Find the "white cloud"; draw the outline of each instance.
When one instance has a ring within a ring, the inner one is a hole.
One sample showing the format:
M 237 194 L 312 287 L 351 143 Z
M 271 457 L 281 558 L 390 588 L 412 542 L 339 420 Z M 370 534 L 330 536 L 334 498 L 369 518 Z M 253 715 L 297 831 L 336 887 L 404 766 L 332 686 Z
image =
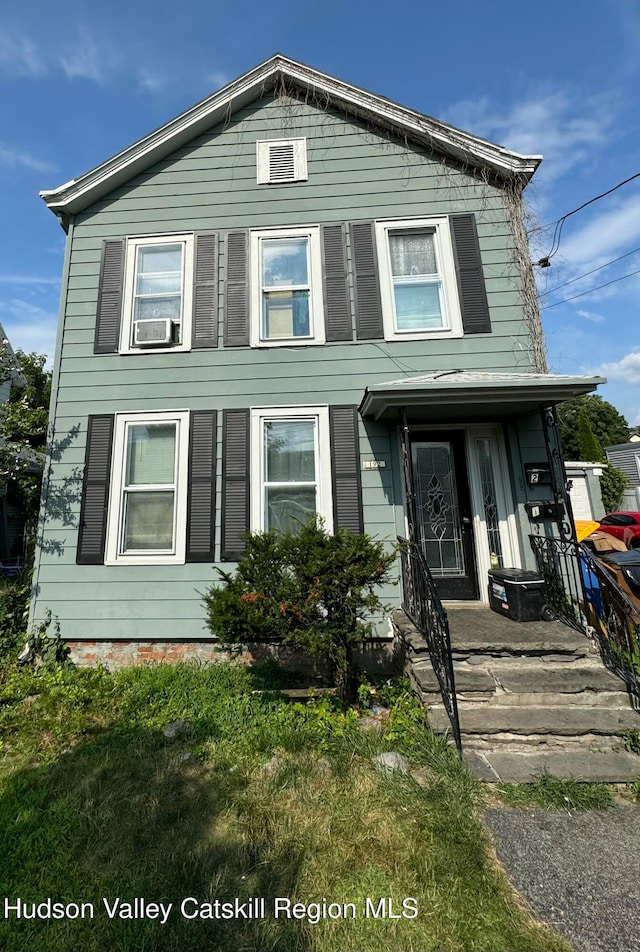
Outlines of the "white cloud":
M 211 92 L 214 92 L 228 84 L 233 77 L 232 77 L 225 73 L 220 71 L 214 71 L 205 77 L 205 81 Z
M 57 167 L 52 163 L 35 157 L 26 151 L 10 147 L 0 145 L 0 167 L 18 168 L 19 167 L 42 173 L 52 173 L 57 171 Z
M 55 286 L 60 284 L 60 277 L 49 277 L 34 275 L 0 274 L 0 284 L 20 285 Z
M 591 311 L 585 310 L 577 310 L 577 314 L 585 319 L 595 323 L 599 323 L 605 321 L 605 317 L 602 315 Z
M 57 315 L 51 311 L 34 305 L 19 298 L 14 298 L 0 302 L 0 318 L 5 331 L 14 349 L 20 348 L 26 352 L 34 352 L 47 354 L 51 363 L 54 354 L 57 323 Z
M 608 133 L 615 119 L 616 103 L 614 96 L 605 94 L 586 98 L 571 90 L 541 90 L 537 95 L 513 104 L 507 111 L 499 111 L 487 97 L 459 102 L 450 107 L 443 118 L 454 125 L 524 154 L 544 154 L 545 161 L 542 167 L 547 175 L 557 177 L 580 162 L 592 157 L 593 149 L 607 140 Z
M 86 27 L 82 27 L 78 31 L 72 46 L 67 52 L 60 54 L 59 63 L 68 79 L 74 79 L 78 78 L 90 80 L 102 85 L 109 80 L 118 67 L 120 58 L 115 48 L 104 42 L 98 43 L 93 35 Z
M 615 380 L 620 380 L 629 383 L 636 384 L 640 378 L 640 349 L 631 352 L 618 361 L 601 365 L 598 372 L 610 379 Z
M 153 93 L 159 92 L 167 86 L 171 78 L 167 72 L 161 73 L 152 69 L 142 67 L 137 70 L 138 85 L 141 90 Z
M 12 76 L 21 77 L 38 78 L 44 76 L 47 71 L 46 58 L 33 41 L 25 36 L 10 33 L 5 30 L 0 30 L 0 70 Z
M 603 200 L 601 211 L 594 213 L 588 222 L 570 235 L 562 237 L 561 252 L 563 258 L 575 266 L 587 264 L 594 268 L 617 256 L 618 252 L 625 252 L 636 246 L 640 246 L 640 191 L 634 194 L 630 191 L 633 186 L 627 186 L 625 199 Z M 602 283 L 607 277 L 600 274 L 597 283 Z M 565 225 L 565 232 L 571 227 L 570 220 Z

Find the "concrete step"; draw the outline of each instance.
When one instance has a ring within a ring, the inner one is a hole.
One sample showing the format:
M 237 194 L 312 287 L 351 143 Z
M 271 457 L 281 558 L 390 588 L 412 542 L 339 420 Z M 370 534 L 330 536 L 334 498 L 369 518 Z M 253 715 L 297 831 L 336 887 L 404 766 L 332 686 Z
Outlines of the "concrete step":
M 478 666 L 465 664 L 467 665 L 454 665 L 454 675 L 457 692 L 494 692 L 496 688 L 496 683 L 494 679 L 485 668 Z M 427 693 L 437 693 L 439 689 L 438 681 L 429 658 L 411 664 L 410 673 L 421 691 Z
M 598 658 L 576 658 L 570 662 L 550 662 L 540 658 L 485 658 L 481 664 L 464 661 L 453 662 L 456 688 L 459 693 L 482 692 L 506 692 L 513 696 L 521 693 L 568 694 L 578 694 L 585 691 L 619 694 L 622 702 L 628 694 L 623 681 L 607 670 Z M 410 673 L 420 691 L 429 694 L 438 692 L 438 682 L 430 661 L 426 659 L 412 663 Z
M 466 693 L 457 692 L 458 704 L 461 708 L 480 703 L 487 705 L 511 708 L 550 707 L 591 707 L 595 709 L 625 709 L 628 704 L 628 695 L 623 692 L 596 692 L 586 691 L 578 693 L 542 692 L 519 693 L 515 694 L 499 690 L 492 694 L 473 692 Z M 442 699 L 433 694 L 421 694 L 421 699 L 427 703 L 427 698 L 432 705 Z
M 481 752 L 472 750 L 465 752 L 464 758 L 472 774 L 485 782 L 527 783 L 537 779 L 544 773 L 560 779 L 573 779 L 588 782 L 621 783 L 634 782 L 640 775 L 640 756 L 624 751 L 611 751 L 599 752 L 557 749 L 551 750 L 516 751 L 500 750 Z
M 517 734 L 505 732 L 490 734 L 464 734 L 464 749 L 485 752 L 493 750 L 506 751 L 525 751 L 554 749 L 565 749 L 583 753 L 587 751 L 600 752 L 624 749 L 624 739 L 619 735 L 612 735 L 588 733 L 579 735 L 533 734 Z
M 502 706 L 485 703 L 459 704 L 460 729 L 463 735 L 490 735 L 502 733 L 514 735 L 545 735 L 574 736 L 588 734 L 622 737 L 627 731 L 640 728 L 640 714 L 630 708 L 612 708 L 575 705 L 539 706 Z M 441 732 L 449 729 L 449 719 L 442 704 L 429 708 L 429 723 L 434 731 Z
M 577 659 L 570 663 L 527 658 L 517 660 L 495 659 L 488 664 L 487 669 L 491 677 L 503 690 L 512 694 L 525 693 L 577 693 L 585 691 L 596 692 L 600 691 L 627 694 L 624 682 L 605 668 L 600 659 L 593 658 Z M 457 665 L 454 670 L 455 676 L 463 665 Z
M 458 655 L 478 653 L 503 656 L 540 655 L 549 653 L 585 657 L 590 654 L 590 643 L 587 638 L 559 622 L 549 623 L 512 623 L 507 629 L 502 625 L 494 629 L 479 627 L 460 629 L 451 628 L 451 637 L 452 651 Z

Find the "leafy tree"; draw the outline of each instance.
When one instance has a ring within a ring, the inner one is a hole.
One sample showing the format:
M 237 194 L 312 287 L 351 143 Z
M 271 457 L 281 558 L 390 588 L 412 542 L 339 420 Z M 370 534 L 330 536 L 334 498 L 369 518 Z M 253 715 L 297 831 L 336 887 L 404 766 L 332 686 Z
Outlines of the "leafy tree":
M 610 465 L 605 465 L 600 479 L 600 483 L 603 505 L 607 514 L 618 509 L 623 492 L 627 485 L 627 477 L 618 469 Z
M 14 357 L 6 343 L 0 347 L 0 384 L 12 378 L 16 372 L 16 361 L 27 386 L 12 386 L 8 403 L 0 405 L 0 479 L 7 483 L 7 496 L 24 512 L 26 532 L 33 534 L 37 518 L 42 478 L 42 469 L 39 456 L 46 448 L 51 378 L 51 374 L 44 370 L 46 356 L 17 350 Z
M 372 629 L 368 617 L 383 608 L 376 587 L 387 580 L 396 554 L 385 553 L 383 543 L 374 541 L 367 535 L 356 535 L 343 528 L 329 535 L 315 518 L 296 533 L 269 532 L 250 534 L 246 537 L 246 551 L 234 575 L 218 569 L 222 584 L 213 586 L 203 595 L 210 631 L 224 643 L 255 642 L 278 642 L 307 650 L 328 660 L 343 699 L 353 700 L 357 688 L 353 660 L 353 650 Z
M 581 405 L 578 415 L 578 438 L 580 450 L 579 459 L 584 461 L 597 462 L 604 462 L 606 459 L 603 449 L 594 433 L 588 416 L 585 408 Z
M 563 403 L 558 408 L 558 418 L 565 459 L 580 459 L 579 422 L 580 409 L 583 408 L 589 420 L 593 432 L 602 448 L 612 445 L 627 442 L 629 437 L 629 427 L 626 420 L 613 405 L 598 395 L 588 395 Z

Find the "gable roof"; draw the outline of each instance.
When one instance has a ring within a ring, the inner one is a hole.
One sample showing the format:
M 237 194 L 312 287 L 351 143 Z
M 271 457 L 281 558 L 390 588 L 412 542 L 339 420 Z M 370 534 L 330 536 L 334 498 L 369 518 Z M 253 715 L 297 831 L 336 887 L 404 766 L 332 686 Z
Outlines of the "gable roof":
M 66 214 L 79 212 L 223 120 L 277 86 L 315 96 L 323 103 L 346 112 L 438 153 L 455 159 L 471 167 L 491 171 L 503 179 L 520 181 L 523 186 L 530 179 L 541 161 L 542 156 L 525 156 L 492 143 L 292 60 L 280 54 L 276 54 L 95 168 L 55 189 L 41 191 L 40 195 L 53 212 L 64 218 Z

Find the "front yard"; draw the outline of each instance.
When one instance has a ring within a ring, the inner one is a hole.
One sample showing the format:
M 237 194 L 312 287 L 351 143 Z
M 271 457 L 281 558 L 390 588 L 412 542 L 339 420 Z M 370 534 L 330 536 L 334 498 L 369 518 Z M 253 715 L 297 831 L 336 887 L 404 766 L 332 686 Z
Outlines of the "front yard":
M 58 669 L 49 673 L 6 666 L 0 673 L 0 883 L 0 945 L 9 952 L 123 952 L 131 950 L 277 950 L 281 952 L 449 952 L 548 952 L 568 949 L 560 939 L 532 922 L 497 868 L 477 814 L 482 792 L 445 745 L 426 731 L 421 710 L 396 684 L 375 697 L 390 711 L 378 717 L 384 730 L 359 727 L 360 710 L 339 708 L 333 700 L 292 703 L 273 691 L 280 673 L 232 666 L 157 666 L 120 671 Z M 414 773 L 381 771 L 372 760 L 380 752 L 394 750 L 408 758 Z M 173 740 L 165 737 L 164 727 L 175 721 Z

